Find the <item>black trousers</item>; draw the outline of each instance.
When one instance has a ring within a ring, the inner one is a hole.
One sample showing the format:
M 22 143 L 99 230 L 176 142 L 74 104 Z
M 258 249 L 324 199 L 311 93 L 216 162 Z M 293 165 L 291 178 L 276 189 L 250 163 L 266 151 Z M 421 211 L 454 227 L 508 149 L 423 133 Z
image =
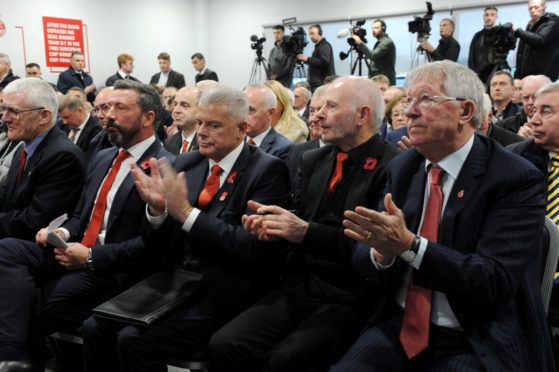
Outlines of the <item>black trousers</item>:
M 269 294 L 234 319 L 214 334 L 210 342 L 209 348 L 212 371 L 259 371 L 266 369 L 271 372 L 284 371 L 316 371 L 327 370 L 331 363 L 335 362 L 357 336 L 364 319 L 356 309 L 355 301 L 346 301 L 345 295 L 339 298 L 318 295 L 306 281 L 295 286 Z
M 40 364 L 43 360 L 41 351 L 44 344 L 43 336 L 58 330 L 77 328 L 90 315 L 90 309 L 110 296 L 116 284 L 114 276 L 90 271 L 68 271 L 56 262 L 52 249 L 39 246 L 32 242 L 9 238 L 0 241 L 0 360 L 32 360 Z

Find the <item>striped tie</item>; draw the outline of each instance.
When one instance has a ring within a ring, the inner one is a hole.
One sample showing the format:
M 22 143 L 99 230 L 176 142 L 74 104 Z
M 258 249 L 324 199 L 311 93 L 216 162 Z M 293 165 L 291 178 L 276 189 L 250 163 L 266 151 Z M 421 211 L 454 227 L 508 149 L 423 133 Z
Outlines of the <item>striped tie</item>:
M 559 225 L 559 154 L 552 157 L 551 162 L 551 166 L 549 170 L 548 177 L 548 187 L 547 206 L 546 213 L 549 218 L 553 220 L 556 225 Z

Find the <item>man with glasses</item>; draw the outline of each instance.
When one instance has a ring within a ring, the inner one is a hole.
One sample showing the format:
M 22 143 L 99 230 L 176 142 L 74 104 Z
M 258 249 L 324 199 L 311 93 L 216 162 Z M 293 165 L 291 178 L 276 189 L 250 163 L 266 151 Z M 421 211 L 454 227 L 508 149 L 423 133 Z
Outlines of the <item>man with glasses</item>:
M 535 96 L 536 91 L 543 86 L 552 82 L 549 78 L 543 75 L 537 75 L 533 76 L 527 76 L 522 81 L 522 91 L 521 95 L 523 106 L 523 110 L 515 115 L 495 123 L 496 125 L 515 133 L 527 139 L 532 138 L 532 127 L 530 120 L 532 113 Z
M 104 149 L 113 146 L 108 137 L 107 124 L 109 119 L 107 114 L 110 109 L 109 100 L 110 95 L 113 91 L 113 87 L 104 87 L 97 91 L 96 97 L 92 114 L 96 116 L 101 125 L 101 130 L 91 141 L 87 154 L 87 159 L 90 160 L 95 156 L 95 154 Z
M 58 109 L 58 99 L 56 93 L 46 81 L 36 78 L 25 78 L 10 83 L 4 90 L 4 100 L 0 109 L 9 141 L 24 141 L 24 146 L 15 153 L 8 174 L 4 190 L 0 193 L 0 238 L 10 237 L 33 240 L 38 229 L 45 226 L 53 219 L 64 213 L 71 213 L 76 205 L 85 179 L 85 161 L 83 153 L 69 140 L 67 135 L 54 126 Z
M 410 87 L 407 110 L 410 137 L 414 148 L 404 152 L 389 164 L 387 193 L 384 199 L 385 212 L 380 212 L 361 207 L 345 213 L 346 234 L 359 242 L 353 258 L 354 267 L 373 284 L 370 295 L 378 297 L 383 289 L 386 296 L 367 329 L 332 371 L 382 370 L 401 371 L 435 370 L 439 371 L 554 371 L 550 339 L 540 292 L 540 238 L 544 221 L 545 205 L 542 173 L 527 161 L 507 151 L 488 138 L 475 132 L 481 123 L 481 111 L 484 87 L 475 73 L 464 66 L 447 60 L 421 66 L 409 73 L 407 83 Z

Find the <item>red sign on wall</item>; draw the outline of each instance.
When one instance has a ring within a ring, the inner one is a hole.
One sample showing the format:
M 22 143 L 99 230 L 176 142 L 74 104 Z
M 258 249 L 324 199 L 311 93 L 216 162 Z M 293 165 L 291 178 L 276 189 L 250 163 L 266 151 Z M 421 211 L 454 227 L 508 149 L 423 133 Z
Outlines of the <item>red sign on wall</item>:
M 79 49 L 84 54 L 83 29 L 81 20 L 49 17 L 43 17 L 44 40 L 45 44 L 46 62 L 46 67 L 61 67 L 65 68 L 69 66 L 71 53 Z

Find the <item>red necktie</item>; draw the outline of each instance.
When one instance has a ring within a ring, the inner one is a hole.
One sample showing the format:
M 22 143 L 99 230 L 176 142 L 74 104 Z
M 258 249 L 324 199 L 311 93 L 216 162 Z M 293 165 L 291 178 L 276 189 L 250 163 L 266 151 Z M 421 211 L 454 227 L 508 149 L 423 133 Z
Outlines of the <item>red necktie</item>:
M 248 140 L 247 143 L 251 145 L 256 145 L 256 144 L 252 138 Z
M 204 208 L 211 201 L 217 192 L 219 188 L 220 183 L 220 179 L 219 177 L 222 171 L 223 170 L 216 164 L 212 166 L 210 176 L 207 180 L 203 190 L 200 194 L 198 200 L 198 208 Z
M 182 146 L 180 152 L 181 154 L 187 152 L 188 146 L 188 140 L 184 139 L 182 143 Z
M 101 186 L 101 188 L 97 197 L 89 225 L 82 240 L 81 244 L 88 247 L 92 247 L 96 242 L 99 234 L 106 209 L 107 201 L 107 197 L 110 189 L 114 182 L 123 161 L 131 155 L 126 150 L 122 150 L 121 149 L 113 163 L 112 167 L 105 178 Z
M 20 160 L 17 177 L 16 180 L 16 185 L 18 185 L 23 174 L 27 157 L 27 153 L 25 149 L 26 148 L 23 148 L 20 156 Z
M 331 198 L 335 195 L 335 189 L 342 179 L 343 175 L 343 163 L 348 159 L 348 154 L 343 152 L 339 152 L 336 156 L 336 166 L 333 174 L 330 180 L 329 184 L 328 193 L 328 197 Z
M 432 292 L 430 289 L 425 288 L 418 286 L 413 283 L 413 271 L 409 283 L 405 306 L 404 315 L 400 335 L 400 341 L 405 352 L 410 359 L 417 355 L 428 346 Z M 437 242 L 439 226 L 443 202 L 443 198 L 442 189 L 440 183 L 444 170 L 432 165 L 429 171 L 430 175 L 430 189 L 422 227 L 420 233 L 421 236 L 433 242 Z

